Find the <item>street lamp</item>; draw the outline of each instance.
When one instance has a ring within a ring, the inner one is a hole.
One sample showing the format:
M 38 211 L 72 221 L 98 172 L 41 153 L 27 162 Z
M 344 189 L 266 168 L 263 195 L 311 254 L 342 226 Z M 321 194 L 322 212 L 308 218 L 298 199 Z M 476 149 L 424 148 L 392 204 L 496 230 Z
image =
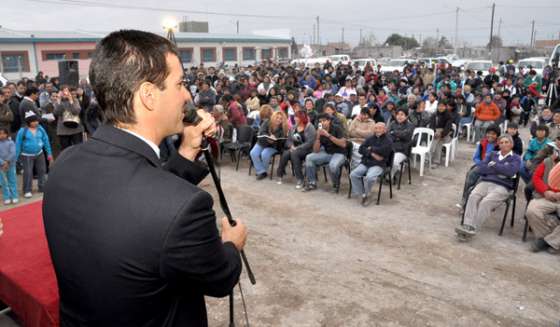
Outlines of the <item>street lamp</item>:
M 163 22 L 163 27 L 164 29 L 167 33 L 167 39 L 171 41 L 172 43 L 176 44 L 175 33 L 174 35 L 174 30 L 178 28 L 178 24 L 176 20 L 173 18 L 165 18 Z

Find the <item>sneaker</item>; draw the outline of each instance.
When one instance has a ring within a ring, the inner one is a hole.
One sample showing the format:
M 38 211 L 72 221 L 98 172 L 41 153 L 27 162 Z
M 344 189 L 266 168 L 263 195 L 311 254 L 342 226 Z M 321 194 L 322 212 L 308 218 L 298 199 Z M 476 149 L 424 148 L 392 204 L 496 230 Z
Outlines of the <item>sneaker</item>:
M 32 197 L 32 193 L 30 192 L 28 192 L 24 194 L 24 198 L 31 198 Z
M 474 227 L 467 225 L 463 225 L 455 228 L 455 231 L 459 237 L 462 237 L 468 239 L 472 237 L 476 234 L 476 230 Z
M 303 181 L 298 180 L 296 185 L 296 189 L 300 189 L 302 188 L 304 184 Z
M 282 185 L 283 184 L 283 180 L 282 177 L 278 177 L 277 179 L 277 183 L 278 185 Z
M 12 203 L 13 202 L 9 199 L 5 200 L 4 201 L 4 205 L 8 205 Z
M 312 191 L 317 189 L 317 185 L 316 184 L 308 183 L 304 189 L 302 190 L 305 192 Z
M 544 250 L 546 250 L 551 247 L 550 246 L 543 238 L 540 238 L 536 240 L 531 244 L 531 251 L 536 253 Z
M 260 174 L 256 176 L 256 179 L 259 180 L 265 179 L 267 177 L 267 173 L 266 172 L 261 174 Z
M 362 206 L 367 207 L 369 204 L 369 199 L 367 195 L 365 194 L 362 195 L 361 204 Z
M 17 198 L 13 199 L 12 198 L 12 203 L 15 204 L 19 203 L 19 199 Z

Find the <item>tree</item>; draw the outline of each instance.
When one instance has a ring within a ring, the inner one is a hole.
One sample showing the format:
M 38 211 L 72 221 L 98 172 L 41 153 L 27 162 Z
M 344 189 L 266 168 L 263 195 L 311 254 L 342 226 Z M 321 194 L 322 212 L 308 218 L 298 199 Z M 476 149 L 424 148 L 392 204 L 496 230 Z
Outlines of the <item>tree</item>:
M 496 48 L 504 46 L 503 45 L 503 41 L 500 36 L 494 35 L 492 38 L 492 48 Z M 488 48 L 490 45 L 490 43 L 488 43 L 487 46 Z
M 453 48 L 453 47 L 449 41 L 445 36 L 442 36 L 438 42 L 438 48 L 446 49 L 450 49 Z
M 426 49 L 434 49 L 438 47 L 438 43 L 435 37 L 428 37 L 426 38 L 425 38 L 422 44 L 422 47 Z
M 401 46 L 403 49 L 408 50 L 419 46 L 419 45 L 418 41 L 413 37 L 408 37 L 399 35 L 401 34 L 394 33 L 389 36 L 385 42 L 385 44 L 387 44 L 393 46 Z
M 362 40 L 360 46 L 367 47 L 372 47 L 376 45 L 377 41 L 376 37 L 375 36 L 372 32 L 369 32 Z

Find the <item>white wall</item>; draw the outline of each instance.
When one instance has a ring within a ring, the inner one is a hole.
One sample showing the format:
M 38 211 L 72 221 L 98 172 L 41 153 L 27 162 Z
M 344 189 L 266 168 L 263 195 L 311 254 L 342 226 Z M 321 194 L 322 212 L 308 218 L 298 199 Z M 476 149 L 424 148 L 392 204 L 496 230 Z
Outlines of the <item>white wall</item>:
M 278 55 L 277 48 L 285 47 L 288 48 L 288 56 L 291 57 L 290 44 L 286 43 L 196 43 L 178 42 L 178 48 L 193 48 L 192 62 L 184 65 L 185 67 L 197 66 L 201 64 L 201 48 L 216 48 L 216 62 L 205 62 L 204 67 L 216 66 L 222 63 L 223 56 L 222 52 L 222 48 L 235 47 L 237 48 L 237 61 L 229 61 L 225 63 L 230 65 L 237 64 L 242 66 L 253 65 L 261 61 L 261 49 L 265 49 L 269 48 L 273 49 L 273 55 L 276 59 Z M 256 50 L 256 60 L 248 61 L 243 61 L 242 53 L 244 47 L 254 47 Z
M 3 67 L 0 67 L 0 73 L 6 78 L 11 81 L 16 81 L 24 77 L 35 78 L 38 71 L 37 69 L 37 65 L 35 56 L 35 52 L 31 44 L 0 44 L 0 53 L 3 51 L 27 51 L 28 53 L 29 64 L 30 72 L 23 72 L 20 74 L 19 72 L 13 73 L 7 73 L 3 72 Z M 0 59 L 0 66 L 2 64 Z

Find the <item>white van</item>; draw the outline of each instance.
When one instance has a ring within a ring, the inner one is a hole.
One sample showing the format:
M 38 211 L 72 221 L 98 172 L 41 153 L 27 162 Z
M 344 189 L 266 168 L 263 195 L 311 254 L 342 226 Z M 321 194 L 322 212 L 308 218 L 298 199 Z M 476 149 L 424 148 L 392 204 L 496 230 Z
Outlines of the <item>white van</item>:
M 350 65 L 351 61 L 350 56 L 348 55 L 343 55 L 332 55 L 328 57 L 333 66 L 335 66 L 339 64 L 348 65 Z
M 547 58 L 543 57 L 534 57 L 530 58 L 526 58 L 518 61 L 518 68 L 520 72 L 523 68 L 527 68 L 531 65 L 532 69 L 536 71 L 537 75 L 542 76 L 543 70 L 547 63 Z
M 377 72 L 377 63 L 376 59 L 370 58 L 363 58 L 359 59 L 355 59 L 352 61 L 352 65 L 362 71 L 364 70 L 367 64 L 369 64 L 375 72 L 376 70 Z

